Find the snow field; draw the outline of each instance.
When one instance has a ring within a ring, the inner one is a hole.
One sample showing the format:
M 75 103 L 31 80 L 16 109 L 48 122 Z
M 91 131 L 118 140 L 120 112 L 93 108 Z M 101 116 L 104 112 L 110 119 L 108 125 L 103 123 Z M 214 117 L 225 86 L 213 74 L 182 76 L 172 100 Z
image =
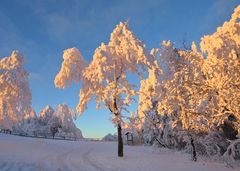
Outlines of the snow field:
M 193 162 L 190 160 L 190 156 L 184 153 L 172 151 L 165 149 L 161 149 L 157 150 L 150 147 L 136 146 L 124 146 L 125 157 L 121 158 L 117 157 L 117 144 L 113 142 L 65 141 L 46 139 L 42 139 L 28 138 L 2 134 L 0 134 L 0 170 L 3 171 L 75 171 L 157 171 L 175 171 L 173 170 L 182 171 L 190 171 L 194 170 L 198 171 L 231 171 L 240 169 L 235 167 L 234 169 L 225 167 L 223 163 L 220 163 L 201 160 L 201 159 L 197 162 Z

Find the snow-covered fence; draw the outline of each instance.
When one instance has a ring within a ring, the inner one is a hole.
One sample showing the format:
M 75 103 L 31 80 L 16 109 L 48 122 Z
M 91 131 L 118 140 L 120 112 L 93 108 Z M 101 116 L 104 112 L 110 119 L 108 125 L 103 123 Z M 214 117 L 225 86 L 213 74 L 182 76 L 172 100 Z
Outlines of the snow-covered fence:
M 61 140 L 75 141 L 80 140 L 75 137 L 54 137 L 53 139 L 53 137 L 38 135 L 32 135 L 21 133 L 19 133 L 13 132 L 13 134 L 11 130 L 1 129 L 0 132 L 1 133 L 9 134 L 19 136 L 25 137 L 36 138 L 48 139 Z
M 0 129 L 0 131 L 1 133 L 12 134 L 12 131 L 9 129 Z
M 100 138 L 84 138 L 85 141 L 102 141 L 102 139 Z

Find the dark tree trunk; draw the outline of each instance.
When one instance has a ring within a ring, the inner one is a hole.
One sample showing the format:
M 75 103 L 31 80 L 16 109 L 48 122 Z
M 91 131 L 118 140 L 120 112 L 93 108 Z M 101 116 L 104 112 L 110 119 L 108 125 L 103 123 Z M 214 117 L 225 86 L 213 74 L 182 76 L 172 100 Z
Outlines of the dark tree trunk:
M 197 161 L 196 151 L 194 141 L 192 135 L 190 135 L 190 143 L 192 147 L 192 159 L 193 161 Z
M 117 126 L 118 126 L 118 157 L 123 157 L 123 145 L 122 134 L 122 130 L 120 122 Z

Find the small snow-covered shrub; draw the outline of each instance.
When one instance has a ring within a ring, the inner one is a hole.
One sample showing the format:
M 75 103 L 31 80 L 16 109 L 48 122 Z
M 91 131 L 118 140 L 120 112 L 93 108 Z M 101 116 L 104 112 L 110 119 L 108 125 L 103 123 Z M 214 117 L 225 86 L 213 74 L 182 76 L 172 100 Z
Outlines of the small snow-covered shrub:
M 173 135 L 172 138 L 172 142 L 171 140 L 173 147 L 174 148 L 175 148 L 179 150 L 181 150 L 185 148 L 186 148 L 187 144 L 187 141 L 189 140 L 186 140 L 187 134 L 185 131 L 178 131 L 174 130 L 172 134 Z
M 207 151 L 206 147 L 202 142 L 196 141 L 195 146 L 196 146 L 196 150 L 198 155 L 207 156 Z
M 199 155 L 209 156 L 222 156 L 226 151 L 229 144 L 228 140 L 226 138 L 223 133 L 219 132 L 211 132 L 203 138 L 199 137 L 200 138 L 195 138 L 197 139 L 195 143 L 196 147 L 196 150 Z
M 183 143 L 179 143 L 182 141 L 177 136 L 172 134 L 172 133 L 169 132 L 168 134 L 164 134 L 167 135 L 162 139 L 163 143 L 167 146 L 166 147 L 173 149 L 174 148 L 181 148 L 180 146 L 182 145 L 179 145 Z
M 240 163 L 240 139 L 239 139 L 232 141 L 230 145 L 228 146 L 227 150 L 224 154 L 225 159 L 230 162 L 235 161 L 239 161 Z
M 152 140 L 154 136 L 153 131 L 150 131 L 146 133 L 144 131 L 142 137 L 143 139 L 143 143 L 146 145 L 152 145 Z

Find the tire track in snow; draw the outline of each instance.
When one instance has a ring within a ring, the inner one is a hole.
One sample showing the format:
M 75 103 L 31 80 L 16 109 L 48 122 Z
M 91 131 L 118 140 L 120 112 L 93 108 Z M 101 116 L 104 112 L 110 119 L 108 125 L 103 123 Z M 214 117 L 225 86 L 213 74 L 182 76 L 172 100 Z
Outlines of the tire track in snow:
M 65 171 L 65 169 L 68 169 L 72 171 L 106 171 L 102 167 L 96 164 L 89 159 L 89 155 L 92 150 L 93 150 L 92 146 L 89 146 L 89 144 L 84 144 L 86 145 L 81 144 L 83 145 L 76 147 L 67 153 L 61 156 L 61 158 L 64 158 L 59 160 L 61 160 L 64 162 L 65 168 L 64 171 Z M 61 171 L 63 170 L 58 170 Z
M 71 166 L 68 161 L 69 160 L 69 156 L 75 149 L 68 149 L 60 153 L 51 153 L 48 155 L 42 158 L 39 163 L 39 168 L 42 168 L 39 170 L 44 170 L 50 171 L 54 170 L 59 171 L 72 171 L 73 169 L 72 170 Z
M 105 169 L 103 169 L 100 165 L 96 163 L 91 160 L 89 154 L 90 156 L 90 154 L 93 149 L 94 148 L 91 148 L 87 150 L 83 155 L 83 159 L 84 163 L 86 163 L 94 168 L 98 171 L 105 171 Z
M 66 151 L 66 152 L 59 155 L 58 156 L 57 158 L 56 158 L 58 162 L 63 164 L 63 167 L 62 168 L 58 168 L 58 171 L 69 171 L 76 170 L 71 166 L 73 166 L 70 162 L 70 158 L 71 154 L 77 149 L 73 148 L 75 149 L 72 149 L 68 151 Z
M 107 170 L 111 171 L 115 171 L 114 170 L 109 168 L 105 168 L 103 165 L 95 161 L 91 158 L 90 157 L 91 152 L 94 151 L 94 147 L 91 145 L 83 154 L 83 161 L 92 167 L 97 171 L 109 171 Z
M 0 170 L 3 171 L 31 171 L 36 170 L 36 169 L 36 165 L 32 164 L 25 163 L 21 162 L 11 161 L 0 161 Z M 39 171 L 39 169 L 37 169 L 37 171 Z

